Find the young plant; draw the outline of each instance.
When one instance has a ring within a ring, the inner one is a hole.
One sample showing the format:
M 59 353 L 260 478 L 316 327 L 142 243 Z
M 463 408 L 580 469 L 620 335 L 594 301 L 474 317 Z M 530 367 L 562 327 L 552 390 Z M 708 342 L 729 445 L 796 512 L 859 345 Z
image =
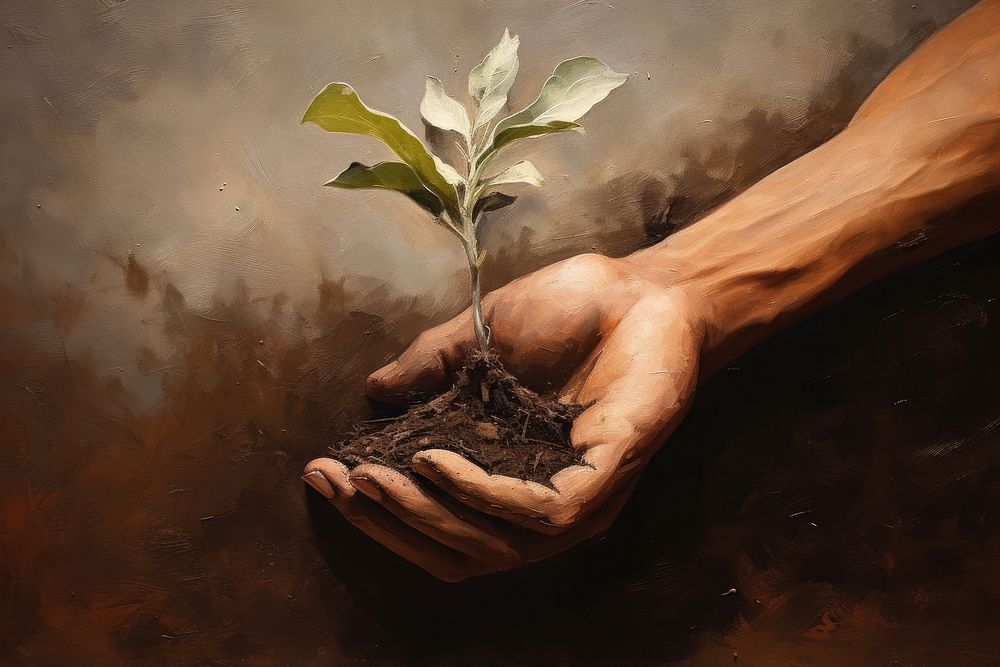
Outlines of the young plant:
M 402 192 L 428 212 L 461 241 L 466 253 L 470 274 L 473 321 L 477 341 L 484 354 L 489 350 L 490 334 L 482 318 L 480 272 L 485 253 L 478 250 L 477 230 L 483 214 L 512 204 L 515 198 L 500 191 L 510 185 L 525 184 L 540 187 L 544 179 L 532 163 L 523 160 L 498 171 L 490 169 L 501 150 L 520 140 L 568 130 L 583 131 L 576 121 L 627 79 L 596 58 L 578 57 L 561 62 L 544 84 L 536 100 L 525 109 L 494 122 L 507 103 L 507 96 L 518 70 L 518 37 L 505 32 L 501 40 L 469 74 L 468 91 L 477 108 L 471 120 L 464 106 L 446 93 L 440 80 L 429 75 L 420 111 L 427 124 L 461 136 L 459 147 L 466 161 L 464 175 L 429 151 L 417 136 L 391 115 L 371 109 L 362 102 L 353 88 L 345 83 L 331 83 L 312 100 L 301 122 L 313 122 L 327 131 L 367 135 L 379 139 L 395 152 L 401 161 L 384 161 L 371 166 L 355 162 L 325 186 L 350 189 L 379 188 Z

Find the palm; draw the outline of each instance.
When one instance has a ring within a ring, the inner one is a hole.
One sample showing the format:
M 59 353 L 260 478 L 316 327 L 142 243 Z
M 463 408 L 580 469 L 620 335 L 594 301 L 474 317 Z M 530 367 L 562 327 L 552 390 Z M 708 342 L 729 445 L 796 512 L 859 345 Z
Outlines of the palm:
M 335 494 L 332 501 L 353 523 L 381 543 L 443 579 L 458 579 L 513 567 L 547 557 L 606 529 L 627 499 L 639 471 L 679 421 L 697 382 L 701 336 L 681 290 L 656 286 L 628 273 L 614 260 L 584 256 L 546 268 L 489 295 L 484 304 L 493 344 L 511 371 L 533 384 L 545 384 L 572 369 L 561 398 L 589 406 L 574 422 L 571 438 L 584 463 L 556 473 L 549 486 L 487 473 L 452 451 L 432 450 L 415 454 L 413 465 L 419 473 L 474 510 L 457 515 L 398 472 L 372 463 L 350 470 L 329 458 L 311 462 L 306 470 L 322 472 Z M 376 397 L 395 401 L 415 390 L 430 390 L 446 382 L 450 372 L 459 366 L 474 343 L 468 312 L 421 335 L 398 360 L 371 376 L 367 390 Z M 506 520 L 499 527 L 493 516 Z

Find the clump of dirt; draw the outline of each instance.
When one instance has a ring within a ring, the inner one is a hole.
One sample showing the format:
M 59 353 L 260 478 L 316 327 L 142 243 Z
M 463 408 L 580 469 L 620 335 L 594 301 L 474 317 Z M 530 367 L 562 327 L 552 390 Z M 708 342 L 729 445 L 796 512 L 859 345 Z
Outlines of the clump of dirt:
M 411 407 L 404 415 L 376 424 L 367 424 L 355 436 L 331 449 L 331 455 L 352 467 L 361 463 L 374 462 L 397 469 L 412 477 L 416 475 L 411 466 L 411 458 L 416 452 L 431 449 L 444 449 L 459 453 L 491 474 L 500 474 L 547 484 L 552 475 L 565 467 L 580 463 L 580 459 L 570 443 L 570 432 L 573 420 L 583 411 L 583 406 L 560 403 L 554 396 L 542 396 L 526 388 L 504 369 L 495 354 L 484 355 L 476 353 L 459 372 L 451 388 L 428 402 Z

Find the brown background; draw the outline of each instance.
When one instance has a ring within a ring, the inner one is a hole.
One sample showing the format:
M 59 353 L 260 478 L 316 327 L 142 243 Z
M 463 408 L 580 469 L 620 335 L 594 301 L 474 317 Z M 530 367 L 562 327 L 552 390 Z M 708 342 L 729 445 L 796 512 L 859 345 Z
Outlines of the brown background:
M 14 664 L 342 664 L 354 662 L 561 663 L 600 662 L 738 664 L 991 664 L 1000 660 L 995 611 L 1000 600 L 998 351 L 999 241 L 985 241 L 880 284 L 770 342 L 722 372 L 708 385 L 610 536 L 579 552 L 529 571 L 450 587 L 438 584 L 374 547 L 303 490 L 297 474 L 302 464 L 365 414 L 359 381 L 422 329 L 459 311 L 466 300 L 461 252 L 416 209 L 393 195 L 336 192 L 318 186 L 348 162 L 383 157 L 376 144 L 297 124 L 310 97 L 331 79 L 352 82 L 368 103 L 421 130 L 417 109 L 425 74 L 435 74 L 458 97 L 466 73 L 507 27 L 522 37 L 522 70 L 513 103 L 528 102 L 556 61 L 590 53 L 635 76 L 584 121 L 590 133 L 528 142 L 518 152 L 538 164 L 549 182 L 494 218 L 486 232 L 491 285 L 587 249 L 619 255 L 659 238 L 832 134 L 893 65 L 970 2 L 804 1 L 420 2 L 2 1 L 0 109 L 0 660 Z

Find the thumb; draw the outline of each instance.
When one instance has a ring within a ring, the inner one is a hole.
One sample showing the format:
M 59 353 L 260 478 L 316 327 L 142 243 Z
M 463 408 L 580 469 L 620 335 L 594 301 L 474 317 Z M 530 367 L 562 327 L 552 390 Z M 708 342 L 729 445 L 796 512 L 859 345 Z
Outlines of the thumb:
M 672 298 L 648 298 L 639 302 L 629 310 L 605 342 L 604 346 L 575 399 L 589 407 L 574 421 L 571 437 L 574 446 L 584 450 L 583 460 L 592 467 L 568 483 L 560 486 L 558 472 L 552 481 L 560 493 L 578 493 L 580 497 L 593 499 L 610 490 L 629 474 L 641 469 L 656 450 L 677 427 L 691 403 L 697 384 L 703 333 L 690 320 Z
M 366 392 L 371 398 L 388 403 L 406 403 L 410 397 L 432 391 L 446 385 L 451 375 L 461 367 L 465 360 L 467 352 L 475 342 L 470 309 L 443 324 L 421 333 L 400 356 L 397 360 L 372 373 L 366 380 Z

